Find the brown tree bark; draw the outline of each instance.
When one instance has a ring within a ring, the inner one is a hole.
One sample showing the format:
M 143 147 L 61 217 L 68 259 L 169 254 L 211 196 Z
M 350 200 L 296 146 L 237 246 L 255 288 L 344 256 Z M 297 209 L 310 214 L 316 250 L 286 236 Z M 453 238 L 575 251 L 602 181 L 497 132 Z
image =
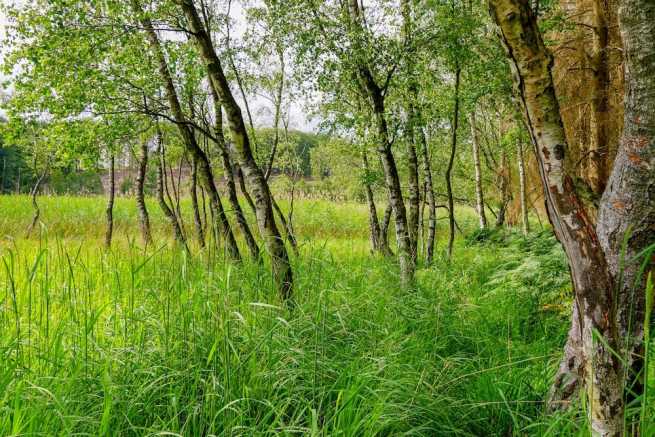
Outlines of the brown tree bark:
M 510 182 L 510 171 L 507 160 L 507 152 L 503 149 L 501 152 L 500 168 L 496 170 L 501 198 L 501 203 L 497 214 L 495 226 L 498 227 L 502 227 L 505 223 L 507 208 L 508 208 L 511 196 L 509 184 Z
M 200 52 L 207 69 L 211 84 L 220 99 L 226 113 L 239 162 L 253 191 L 259 229 L 271 258 L 274 280 L 283 299 L 287 299 L 291 297 L 293 285 L 293 276 L 289 257 L 283 240 L 276 225 L 273 209 L 273 200 L 267 183 L 253 156 L 248 135 L 240 108 L 233 96 L 210 37 L 200 18 L 192 0 L 178 0 Z
M 136 201 L 138 213 L 140 229 L 144 245 L 148 245 L 152 243 L 152 237 L 149 216 L 145 200 L 145 184 L 148 161 L 148 145 L 147 141 L 142 141 L 140 156 L 138 160 L 138 170 L 136 180 Z
M 388 245 L 387 230 L 389 218 L 385 213 L 386 223 L 383 234 L 378 218 L 376 205 L 372 188 L 367 176 L 370 174 L 370 168 L 366 151 L 362 151 L 362 166 L 365 173 L 365 182 L 364 182 L 369 212 L 369 224 L 371 247 L 372 252 L 376 252 L 386 256 L 391 255 L 391 251 Z M 389 217 L 392 211 L 387 207 Z
M 114 227 L 113 218 L 113 211 L 115 196 L 115 157 L 113 153 L 110 155 L 109 166 L 109 176 L 108 199 L 105 212 L 106 214 L 106 230 L 104 244 L 105 248 L 109 249 L 111 245 Z
M 605 188 L 609 170 L 609 145 L 611 124 L 609 122 L 610 67 L 609 56 L 609 29 L 608 16 L 610 12 L 609 0 L 592 0 L 592 51 L 589 58 L 592 75 L 590 87 L 592 91 L 590 118 L 590 134 L 588 177 L 591 188 L 597 196 L 601 196 Z
M 638 255 L 645 249 L 655 243 L 655 3 L 651 0 L 623 0 L 619 9 L 619 26 L 623 42 L 626 91 L 624 101 L 624 127 L 611 174 L 600 204 L 597 227 L 598 234 L 612 277 L 621 279 L 616 286 L 617 323 L 622 355 L 627 363 L 625 370 L 629 401 L 642 393 L 644 376 L 643 359 L 646 274 L 641 274 L 642 263 L 646 272 L 655 270 L 655 255 L 650 260 Z
M 481 161 L 480 160 L 478 137 L 475 115 L 475 110 L 473 110 L 469 117 L 469 123 L 471 128 L 472 150 L 474 164 L 475 178 L 476 208 L 479 220 L 479 226 L 483 229 L 487 227 L 487 219 L 486 217 L 482 182 Z
M 176 90 L 158 37 L 149 18 L 143 12 L 138 0 L 132 0 L 132 6 L 146 33 L 151 48 L 159 65 L 159 73 L 163 82 L 171 112 L 182 137 L 186 148 L 195 159 L 197 159 L 200 179 L 210 198 L 210 205 L 214 218 L 217 222 L 217 227 L 226 243 L 226 247 L 230 257 L 235 260 L 241 259 L 238 247 L 226 215 L 217 189 L 214 181 L 212 169 L 207 156 L 199 146 L 192 130 L 182 110 Z
M 616 295 L 613 271 L 614 255 L 620 251 L 619 246 L 609 247 L 608 242 L 616 239 L 622 228 L 632 226 L 634 217 L 625 206 L 627 201 L 641 213 L 647 212 L 651 223 L 644 223 L 642 214 L 638 217 L 645 226 L 637 241 L 643 243 L 642 237 L 652 238 L 653 232 L 653 202 L 642 202 L 649 206 L 643 207 L 632 196 L 636 188 L 652 195 L 653 136 L 655 132 L 654 111 L 644 112 L 644 105 L 655 103 L 653 76 L 655 69 L 653 30 L 655 23 L 655 5 L 649 0 L 633 0 L 623 7 L 622 32 L 626 41 L 626 69 L 630 91 L 626 107 L 626 131 L 622 140 L 624 165 L 618 162 L 610 182 L 613 187 L 604 197 L 597 230 L 592 224 L 573 183 L 574 165 L 568 156 L 567 145 L 551 72 L 552 59 L 543 42 L 534 14 L 526 0 L 489 0 L 490 12 L 499 29 L 499 34 L 507 52 L 528 130 L 531 136 L 539 166 L 549 218 L 568 258 L 575 295 L 575 309 L 571 336 L 566 345 L 577 352 L 563 361 L 564 366 L 572 368 L 576 357 L 581 358 L 573 373 L 584 380 L 589 414 L 593 435 L 618 436 L 623 434 L 623 426 L 625 369 L 613 351 L 621 351 L 620 331 L 622 314 L 635 313 L 624 307 L 621 294 Z M 623 290 L 625 282 L 620 281 L 619 290 Z M 557 378 L 569 383 L 560 373 Z

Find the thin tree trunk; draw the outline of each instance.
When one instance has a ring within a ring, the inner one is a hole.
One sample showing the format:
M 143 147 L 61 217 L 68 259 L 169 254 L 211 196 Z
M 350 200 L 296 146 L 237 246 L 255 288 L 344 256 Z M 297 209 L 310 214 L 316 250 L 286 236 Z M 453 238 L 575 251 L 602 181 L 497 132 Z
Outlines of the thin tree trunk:
M 409 242 L 412 253 L 413 261 L 416 264 L 418 247 L 419 215 L 420 191 L 418 169 L 418 161 L 416 149 L 416 129 L 421 127 L 419 124 L 414 102 L 418 102 L 418 87 L 414 76 L 413 65 L 416 60 L 408 56 L 408 58 L 405 63 L 405 73 L 409 80 L 409 90 L 408 97 L 406 101 L 407 113 L 408 118 L 406 132 L 407 137 L 408 181 L 408 230 Z M 409 0 L 402 0 L 401 4 L 403 20 L 403 38 L 405 43 L 409 48 L 408 53 L 413 54 L 412 38 L 413 34 L 411 14 L 411 5 Z
M 237 244 L 226 215 L 217 189 L 214 181 L 213 174 L 209 160 L 205 152 L 199 147 L 193 132 L 187 123 L 187 120 L 183 113 L 170 71 L 159 40 L 150 20 L 143 12 L 138 0 L 132 0 L 133 9 L 145 29 L 150 46 L 154 53 L 159 64 L 159 73 L 164 84 L 166 95 L 170 108 L 187 150 L 197 160 L 200 179 L 210 198 L 210 206 L 214 219 L 217 223 L 217 227 L 226 243 L 228 253 L 231 258 L 237 261 L 241 259 Z
M 597 196 L 601 196 L 605 188 L 608 175 L 610 130 L 611 126 L 609 118 L 610 106 L 609 102 L 610 90 L 610 68 L 608 43 L 609 39 L 609 29 L 608 16 L 610 12 L 608 0 L 592 0 L 592 25 L 594 29 L 592 33 L 592 52 L 590 56 L 591 71 L 592 73 L 590 86 L 592 91 L 590 118 L 590 130 L 591 136 L 588 174 L 591 188 Z
M 106 249 L 109 249 L 111 245 L 114 225 L 113 220 L 113 211 L 115 196 L 115 157 L 113 153 L 110 155 L 109 178 L 109 184 L 108 199 L 106 209 L 106 228 L 105 239 L 104 244 Z
M 30 225 L 27 230 L 26 234 L 26 238 L 29 238 L 33 229 L 35 228 L 39 220 L 40 216 L 40 209 L 37 200 L 38 193 L 41 186 L 47 174 L 47 168 L 39 177 L 36 182 L 30 194 L 31 196 L 31 200 L 34 212 L 32 220 Z
M 299 252 L 297 242 L 292 228 L 291 221 L 287 220 L 283 212 L 274 197 L 271 197 L 272 199 L 274 209 L 281 223 L 285 233 L 286 239 L 290 244 L 295 255 L 298 256 Z
M 207 69 L 211 84 L 220 99 L 227 116 L 236 152 L 245 175 L 253 191 L 259 228 L 270 255 L 274 281 L 282 298 L 286 300 L 291 297 L 293 286 L 293 276 L 289 257 L 283 240 L 276 225 L 273 209 L 274 201 L 263 173 L 256 163 L 252 152 L 248 135 L 240 108 L 233 96 L 219 60 L 207 31 L 202 23 L 192 0 L 181 0 L 180 3 Z
M 281 114 L 282 98 L 284 87 L 285 72 L 284 59 L 284 50 L 276 43 L 276 47 L 281 67 L 281 77 L 278 86 L 275 102 L 274 125 L 274 139 L 270 154 L 267 161 L 267 164 L 264 175 L 266 182 L 269 179 L 273 166 L 279 142 L 279 125 Z
M 201 248 L 205 248 L 205 238 L 203 225 L 201 217 L 197 193 L 197 158 L 192 158 L 190 193 L 192 204 L 194 222 L 198 243 Z
M 398 172 L 394 156 L 391 147 L 391 141 L 385 116 L 384 95 L 383 90 L 376 82 L 374 77 L 365 60 L 359 59 L 358 64 L 358 77 L 361 82 L 361 86 L 368 96 L 373 112 L 377 128 L 378 146 L 378 151 L 381 157 L 390 201 L 395 217 L 395 224 L 401 282 L 405 288 L 414 286 L 414 280 L 415 266 L 411 241 L 409 236 L 407 216 Z M 351 24 L 358 33 L 363 31 L 358 0 L 349 0 L 347 11 L 351 19 Z M 359 52 L 358 47 L 354 49 Z M 357 39 L 354 44 L 357 46 Z
M 501 159 L 500 168 L 497 173 L 501 198 L 501 204 L 496 219 L 496 227 L 501 227 L 505 224 L 506 212 L 510 201 L 509 180 L 510 179 L 509 170 L 507 163 L 507 154 L 505 150 L 501 150 Z
M 449 238 L 448 242 L 447 255 L 450 260 L 452 256 L 455 234 L 455 219 L 454 204 L 451 173 L 453 168 L 457 144 L 457 134 L 459 118 L 459 91 L 461 71 L 458 65 L 455 72 L 454 101 L 454 106 L 452 123 L 451 128 L 451 142 L 450 155 L 445 176 L 448 200 L 449 226 Z
M 423 129 L 420 128 L 422 148 L 424 173 L 426 189 L 426 197 L 428 204 L 428 233 L 426 245 L 426 264 L 430 265 L 433 260 L 436 231 L 436 205 L 432 175 L 430 157 L 427 140 Z
M 145 200 L 145 184 L 148 160 L 148 145 L 147 141 L 141 141 L 141 152 L 138 164 L 138 170 L 136 180 L 137 185 L 136 190 L 136 201 L 140 228 L 144 245 L 152 244 L 152 237 L 149 216 Z
M 222 107 L 217 94 L 212 90 L 212 94 L 214 105 L 215 116 L 214 131 L 218 146 L 227 183 L 228 199 L 234 211 L 238 225 L 245 239 L 252 258 L 257 261 L 261 260 L 260 251 L 259 247 L 248 224 L 238 199 L 232 165 L 226 143 L 224 137 L 222 113 Z
M 577 329 L 580 333 L 583 362 L 581 368 L 587 394 L 587 406 L 593 434 L 603 436 L 618 436 L 622 435 L 624 403 L 621 361 L 614 354 L 619 345 L 615 310 L 617 302 L 613 296 L 614 282 L 599 239 L 573 183 L 574 164 L 568 157 L 567 144 L 551 72 L 552 59 L 544 44 L 534 15 L 527 1 L 503 0 L 489 0 L 490 12 L 499 29 L 501 40 L 507 51 L 527 127 L 531 136 L 540 171 L 548 214 L 557 238 L 561 243 L 568 258 L 578 311 Z M 650 0 L 635 0 L 634 3 L 649 3 L 654 13 L 655 7 Z M 649 36 L 652 45 L 652 32 Z
M 479 148 L 477 131 L 475 114 L 475 110 L 473 110 L 470 115 L 470 121 L 472 144 L 473 157 L 475 174 L 476 211 L 477 211 L 479 219 L 479 226 L 483 229 L 487 227 L 487 220 L 485 211 L 483 191 L 482 183 L 481 164 L 479 152 Z
M 163 157 L 164 153 L 163 146 L 163 138 L 159 128 L 156 135 L 157 147 L 157 165 L 156 196 L 160 207 L 164 215 L 167 219 L 173 231 L 175 241 L 182 245 L 185 250 L 189 253 L 189 249 L 184 234 L 175 214 L 166 201 L 165 196 L 164 180 L 165 176 L 164 163 Z
M 528 215 L 527 192 L 526 185 L 525 162 L 524 164 L 523 146 L 520 138 L 517 142 L 517 151 L 519 175 L 520 193 L 520 202 L 522 221 L 522 230 L 524 235 L 526 235 L 530 232 L 530 228 Z
M 380 225 L 378 219 L 376 207 L 372 189 L 369 180 L 370 169 L 369 167 L 367 155 L 364 149 L 361 154 L 362 158 L 362 167 L 365 174 L 364 177 L 364 182 L 366 195 L 369 211 L 369 225 L 371 248 L 372 252 L 380 252 L 381 247 L 380 232 Z

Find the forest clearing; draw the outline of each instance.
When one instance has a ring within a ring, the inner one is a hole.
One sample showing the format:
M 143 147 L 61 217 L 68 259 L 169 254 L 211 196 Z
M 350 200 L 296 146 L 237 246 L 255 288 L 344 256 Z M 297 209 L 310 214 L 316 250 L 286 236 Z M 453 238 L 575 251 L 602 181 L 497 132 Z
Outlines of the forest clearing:
M 314 436 L 655 436 L 655 366 L 652 362 L 655 250 L 655 0 L 0 0 L 0 435 L 199 436 L 305 435 Z

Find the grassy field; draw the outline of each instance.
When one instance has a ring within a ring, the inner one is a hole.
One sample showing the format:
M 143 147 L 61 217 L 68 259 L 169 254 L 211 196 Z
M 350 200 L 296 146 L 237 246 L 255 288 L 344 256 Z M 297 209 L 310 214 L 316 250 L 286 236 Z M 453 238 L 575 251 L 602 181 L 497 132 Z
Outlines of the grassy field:
M 29 239 L 23 238 L 31 213 L 28 197 L 0 196 L 0 435 L 300 435 L 323 436 L 412 435 L 588 435 L 583 406 L 555 415 L 545 415 L 542 403 L 556 365 L 568 325 L 569 272 L 560 248 L 547 231 L 524 237 L 514 233 L 493 233 L 477 239 L 473 214 L 464 209 L 458 218 L 465 234 L 459 235 L 452 263 L 442 258 L 445 221 L 439 221 L 439 253 L 433 266 L 420 268 L 416 292 L 400 291 L 395 263 L 369 254 L 365 206 L 304 200 L 296 205 L 295 222 L 302 254 L 293 259 L 298 306 L 293 311 L 279 304 L 266 269 L 248 262 L 237 265 L 225 262 L 219 251 L 193 249 L 190 256 L 171 246 L 161 214 L 153 202 L 151 208 L 156 244 L 146 250 L 141 246 L 132 199 L 117 199 L 115 243 L 110 252 L 102 249 L 104 199 L 62 197 L 41 199 L 43 226 Z

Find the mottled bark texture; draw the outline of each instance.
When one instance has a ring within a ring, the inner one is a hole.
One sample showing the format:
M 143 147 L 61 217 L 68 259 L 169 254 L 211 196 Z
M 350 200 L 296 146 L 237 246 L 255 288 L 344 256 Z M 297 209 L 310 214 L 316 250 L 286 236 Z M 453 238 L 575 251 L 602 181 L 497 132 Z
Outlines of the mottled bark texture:
M 236 261 L 241 259 L 236 241 L 226 216 L 214 179 L 210 163 L 206 154 L 199 146 L 192 130 L 182 110 L 172 77 L 168 67 L 166 59 L 158 37 L 149 18 L 143 12 L 137 0 L 132 0 L 133 9 L 145 30 L 151 48 L 159 65 L 159 73 L 163 83 L 170 109 L 186 148 L 193 158 L 197 160 L 200 180 L 209 195 L 210 205 L 216 225 L 224 240 L 229 256 Z
M 575 295 L 582 351 L 581 369 L 585 384 L 590 422 L 594 435 L 611 436 L 622 434 L 624 408 L 621 360 L 612 353 L 619 345 L 616 329 L 614 283 L 597 234 L 575 189 L 573 181 L 574 163 L 570 162 L 564 130 L 551 74 L 552 59 L 544 44 L 533 12 L 527 0 L 489 0 L 490 13 L 498 26 L 500 38 L 506 49 L 518 96 L 535 150 L 543 186 L 548 215 L 556 235 L 568 258 Z
M 457 66 L 455 73 L 454 96 L 454 101 L 453 116 L 451 122 L 451 135 L 450 154 L 445 176 L 447 193 L 449 220 L 449 237 L 447 251 L 447 255 L 450 260 L 452 256 L 455 234 L 455 224 L 454 199 L 451 176 L 455 158 L 457 143 L 457 136 L 459 117 L 459 107 L 460 101 L 459 94 L 461 71 Z
M 251 149 L 248 135 L 240 108 L 233 95 L 210 37 L 201 20 L 192 0 L 178 0 L 186 18 L 191 31 L 207 69 L 210 80 L 210 84 L 218 95 L 225 111 L 232 135 L 234 146 L 239 163 L 252 190 L 260 234 L 264 240 L 271 259 L 274 280 L 283 300 L 291 297 L 293 286 L 293 275 L 287 250 L 275 222 L 272 197 L 263 173 L 256 163 Z
M 110 248 L 112 240 L 114 226 L 113 217 L 113 210 L 115 198 L 115 155 L 112 153 L 109 160 L 109 175 L 108 198 L 105 212 L 106 216 L 106 228 L 104 245 L 106 249 Z
M 199 247 L 204 248 L 205 246 L 205 240 L 204 229 L 201 217 L 197 193 L 197 189 L 198 167 L 196 158 L 192 158 L 192 165 L 190 187 L 190 195 L 192 203 L 193 214 L 195 231 L 196 231 L 196 237 L 198 241 Z
M 472 111 L 469 118 L 469 122 L 471 130 L 472 150 L 474 165 L 475 177 L 476 208 L 479 220 L 479 225 L 482 229 L 487 227 L 487 220 L 485 210 L 482 181 L 481 163 L 480 159 L 478 137 L 476 124 L 475 111 Z
M 391 141 L 385 116 L 384 95 L 383 90 L 378 84 L 371 70 L 363 59 L 356 59 L 356 66 L 359 80 L 372 108 L 375 122 L 377 129 L 378 153 L 380 154 L 389 196 L 389 201 L 394 213 L 401 281 L 404 287 L 413 287 L 414 279 L 415 265 L 409 232 L 407 216 L 398 172 L 394 156 L 391 147 Z M 363 33 L 362 19 L 357 0 L 349 0 L 346 11 L 349 15 L 353 31 L 358 34 Z M 353 41 L 357 52 L 362 52 L 355 34 Z
M 618 294 L 616 298 L 618 333 L 622 355 L 627 362 L 626 376 L 629 390 L 628 399 L 640 394 L 643 388 L 643 348 L 646 274 L 640 274 L 640 265 L 645 262 L 647 272 L 655 267 L 655 259 L 635 258 L 647 247 L 655 244 L 655 3 L 651 0 L 623 0 L 619 8 L 619 25 L 624 47 L 625 86 L 624 109 L 624 128 L 610 177 L 599 208 L 597 231 L 611 274 L 621 280 L 615 287 Z
M 37 201 L 37 197 L 41 186 L 47 175 L 47 170 L 44 170 L 38 178 L 30 193 L 31 201 L 33 209 L 33 217 L 31 222 L 27 229 L 26 234 L 26 238 L 29 238 L 33 230 L 36 226 L 39 220 L 40 216 L 40 209 Z M 20 176 L 18 179 L 20 180 Z
M 248 224 L 238 199 L 232 165 L 224 135 L 222 109 L 219 97 L 212 88 L 212 95 L 215 115 L 214 132 L 219 151 L 226 180 L 228 199 L 233 210 L 239 227 L 247 244 L 252 259 L 259 261 L 261 259 L 259 247 Z
M 148 161 L 148 145 L 147 141 L 142 141 L 140 156 L 138 160 L 138 168 L 136 180 L 136 200 L 139 222 L 140 229 L 144 245 L 152 244 L 152 237 L 149 216 L 145 200 L 145 184 Z
M 413 34 L 411 0 L 402 0 L 401 4 L 403 20 L 403 37 L 405 45 L 408 48 L 404 66 L 409 88 L 405 106 L 407 113 L 406 139 L 407 153 L 408 188 L 408 235 L 414 264 L 416 262 L 418 250 L 419 228 L 420 186 L 419 187 L 418 160 L 416 146 L 416 130 L 421 127 L 415 104 L 418 100 L 418 86 L 413 67 L 415 60 L 411 56 L 414 52 L 412 38 Z

